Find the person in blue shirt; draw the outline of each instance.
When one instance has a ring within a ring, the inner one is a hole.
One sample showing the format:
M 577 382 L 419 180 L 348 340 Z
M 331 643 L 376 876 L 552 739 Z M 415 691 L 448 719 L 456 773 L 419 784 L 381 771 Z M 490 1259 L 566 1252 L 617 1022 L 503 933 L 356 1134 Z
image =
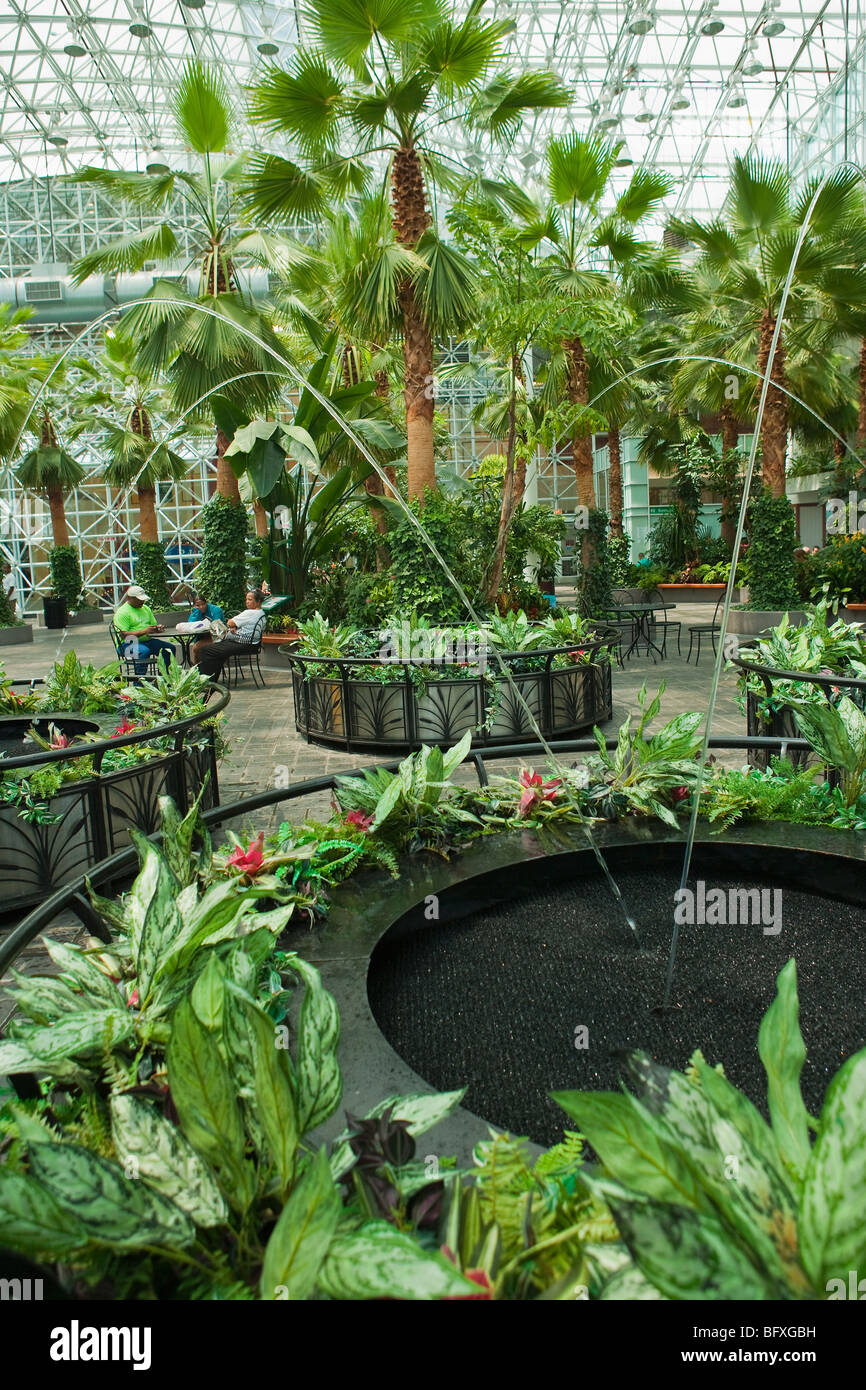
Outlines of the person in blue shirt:
M 206 619 L 213 621 L 225 621 L 224 612 L 221 607 L 208 602 L 205 596 L 196 592 L 193 596 L 193 603 L 188 622 L 200 622 Z M 197 664 L 200 655 L 213 640 L 210 633 L 204 632 L 192 646 L 191 657 L 193 664 Z
M 639 556 L 637 563 L 638 567 L 651 568 L 652 564 L 651 560 L 643 551 Z
M 197 593 L 193 595 L 193 605 L 188 620 L 190 622 L 198 622 L 206 619 L 213 620 L 225 621 L 224 612 L 219 606 L 209 603 L 202 594 Z

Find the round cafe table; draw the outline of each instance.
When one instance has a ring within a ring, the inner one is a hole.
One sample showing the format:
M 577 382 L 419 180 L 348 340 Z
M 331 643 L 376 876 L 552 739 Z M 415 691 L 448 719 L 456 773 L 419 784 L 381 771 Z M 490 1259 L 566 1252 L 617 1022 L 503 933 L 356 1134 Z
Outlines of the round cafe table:
M 190 653 L 192 645 L 200 638 L 208 634 L 202 632 L 194 633 L 182 633 L 174 629 L 167 631 L 164 636 L 174 642 L 178 642 L 181 647 L 181 666 L 186 669 L 191 666 L 191 660 Z
M 641 641 L 646 641 L 648 654 L 656 651 L 661 660 L 663 656 L 662 651 L 652 639 L 650 627 L 656 611 L 662 605 L 645 603 L 643 604 L 628 604 L 618 605 L 610 611 L 616 616 L 625 615 L 631 619 L 633 626 L 633 636 L 630 646 L 623 654 L 626 660 L 638 648 Z

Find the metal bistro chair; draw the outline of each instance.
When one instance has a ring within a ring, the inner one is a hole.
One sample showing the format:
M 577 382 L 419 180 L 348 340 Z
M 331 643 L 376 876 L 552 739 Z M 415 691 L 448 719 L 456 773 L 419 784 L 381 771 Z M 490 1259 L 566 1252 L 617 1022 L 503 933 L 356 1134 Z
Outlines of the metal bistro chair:
M 134 683 L 143 679 L 154 678 L 158 677 L 159 657 L 158 653 L 149 653 L 147 657 L 134 658 L 124 654 L 124 646 L 127 635 L 119 630 L 112 621 L 109 625 L 109 634 L 118 659 L 122 666 L 124 678 Z M 136 668 L 146 661 L 146 669 L 140 673 Z
M 686 660 L 690 661 L 693 645 L 697 640 L 696 661 L 696 667 L 699 663 L 700 659 L 702 638 L 707 637 L 711 640 L 714 657 L 716 653 L 716 637 L 721 631 L 721 625 L 718 620 L 719 612 L 723 605 L 725 596 L 724 592 L 718 599 L 716 603 L 712 622 L 689 625 L 689 649 Z
M 657 588 L 648 596 L 648 601 L 658 604 L 661 611 L 661 616 L 653 616 L 650 622 L 650 629 L 657 631 L 661 629 L 662 640 L 660 644 L 662 655 L 666 657 L 666 647 L 668 628 L 676 634 L 678 656 L 682 656 L 681 645 L 682 621 L 668 618 L 667 613 L 673 605 L 667 604 Z
M 253 630 L 249 644 L 238 644 L 237 650 L 224 658 L 218 679 L 225 677 L 226 687 L 231 688 L 233 675 L 236 689 L 240 680 L 245 680 L 244 669 L 249 668 L 255 686 L 265 688 L 265 683 L 260 664 L 261 645 L 268 615 L 262 612 L 260 620 Z

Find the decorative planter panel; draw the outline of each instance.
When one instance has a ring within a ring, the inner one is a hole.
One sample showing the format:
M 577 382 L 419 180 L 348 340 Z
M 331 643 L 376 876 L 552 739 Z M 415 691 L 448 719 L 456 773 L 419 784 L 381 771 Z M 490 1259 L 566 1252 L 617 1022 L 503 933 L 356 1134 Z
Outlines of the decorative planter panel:
M 0 628 L 0 646 L 13 646 L 33 642 L 33 627 L 27 624 Z
M 618 632 L 602 628 L 591 642 L 582 644 L 595 658 L 585 665 L 558 665 L 574 648 L 560 647 L 529 653 L 500 653 L 512 673 L 513 685 L 496 673 L 497 663 L 483 675 L 449 679 L 447 666 L 436 679 L 413 679 L 412 662 L 381 664 L 391 679 L 358 680 L 357 671 L 380 665 L 371 658 L 315 658 L 284 651 L 291 668 L 297 730 L 311 741 L 338 744 L 346 749 L 408 749 L 424 744 L 453 745 L 471 730 L 474 745 L 506 744 L 535 738 L 534 721 L 545 738 L 569 736 L 612 717 L 612 674 L 607 649 L 621 639 Z M 328 677 L 315 674 L 320 667 L 328 668 Z M 532 663 L 532 671 L 513 668 Z

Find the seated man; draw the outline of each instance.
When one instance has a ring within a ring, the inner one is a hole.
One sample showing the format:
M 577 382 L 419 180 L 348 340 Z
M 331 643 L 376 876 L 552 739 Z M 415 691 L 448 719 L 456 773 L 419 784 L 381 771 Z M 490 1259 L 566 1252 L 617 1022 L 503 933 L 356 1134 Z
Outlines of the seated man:
M 160 640 L 153 635 L 165 630 L 163 626 L 156 624 L 154 615 L 149 606 L 149 597 L 141 587 L 133 585 L 127 591 L 124 602 L 114 615 L 114 624 L 121 638 L 120 653 L 124 659 L 135 661 L 135 675 L 145 675 L 147 670 L 147 659 L 154 654 L 159 654 L 167 669 L 175 655 L 174 647 L 168 642 Z
M 206 643 L 195 658 L 199 670 L 210 678 L 218 675 L 227 659 L 241 650 L 243 646 L 256 645 L 261 639 L 267 618 L 262 609 L 263 596 L 260 589 L 247 591 L 244 610 L 228 620 L 229 635 L 224 640 Z

